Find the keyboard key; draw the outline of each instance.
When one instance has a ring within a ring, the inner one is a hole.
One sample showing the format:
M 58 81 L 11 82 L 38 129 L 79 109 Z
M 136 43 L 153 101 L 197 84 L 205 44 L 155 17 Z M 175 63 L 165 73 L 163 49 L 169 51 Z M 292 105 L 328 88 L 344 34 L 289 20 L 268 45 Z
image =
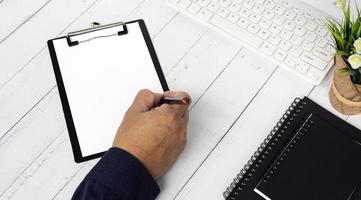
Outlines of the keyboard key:
M 297 14 L 302 15 L 304 12 L 304 10 L 296 6 L 294 9 L 294 10 Z
M 233 2 L 233 4 L 232 2 L 229 8 L 231 12 L 237 12 L 241 9 L 241 5 L 237 3 Z
M 218 15 L 222 17 L 226 17 L 230 12 L 227 8 L 221 7 L 217 12 Z
M 283 39 L 288 40 L 292 37 L 293 33 L 287 30 L 282 30 L 280 33 L 280 35 Z
M 227 20 L 223 18 L 216 15 L 209 21 L 212 23 L 212 24 L 227 32 L 232 33 L 233 36 L 255 48 L 257 48 L 262 44 L 263 40 L 257 36 L 249 33 L 238 26 L 233 24 Z
M 282 5 L 288 9 L 292 9 L 293 7 L 293 6 L 290 2 L 286 0 L 287 1 L 283 1 L 282 4 Z
M 270 20 L 274 18 L 273 17 L 275 16 L 275 13 L 273 11 L 269 10 L 267 10 L 267 11 L 263 13 L 263 16 L 268 19 Z
M 333 56 L 336 52 L 336 51 L 334 47 L 329 44 L 326 46 L 326 50 L 332 54 Z
M 236 13 L 231 12 L 228 16 L 227 18 L 230 22 L 235 23 L 238 21 L 239 17 L 240 16 Z
M 198 4 L 194 3 L 192 4 L 191 5 L 188 9 L 190 13 L 191 12 L 193 14 L 197 14 L 201 8 Z
M 302 37 L 306 32 L 306 29 L 300 26 L 297 26 L 295 30 L 295 34 L 297 34 L 297 35 Z
M 297 16 L 295 19 L 295 21 L 298 25 L 303 26 L 307 21 L 307 19 L 305 17 L 301 16 Z
M 272 24 L 270 28 L 270 31 L 274 34 L 279 34 L 282 29 L 282 27 L 278 25 L 274 24 Z
M 281 16 L 279 16 L 277 15 L 273 20 L 274 23 L 281 26 L 282 25 L 284 24 L 285 20 L 285 18 Z
M 199 5 L 203 7 L 207 7 L 210 2 L 209 0 L 199 0 L 198 3 Z
M 251 14 L 251 11 L 245 8 L 242 8 L 239 13 L 242 17 L 246 18 L 247 17 Z
M 280 44 L 280 48 L 286 51 L 287 51 L 291 48 L 292 44 L 289 42 L 285 40 L 282 40 Z
M 213 16 L 213 13 L 207 9 L 206 8 L 202 8 L 200 12 L 197 14 L 200 18 L 201 19 L 207 21 Z
M 251 24 L 248 28 L 247 30 L 251 33 L 256 34 L 257 34 L 260 29 L 257 25 L 253 24 Z
M 266 0 L 266 2 L 264 4 L 265 8 L 272 10 L 275 6 L 276 4 L 271 0 Z
M 191 0 L 182 0 L 179 2 L 179 6 L 183 8 L 188 8 L 191 4 L 192 3 Z
M 270 27 L 272 23 L 271 22 L 271 21 L 265 19 L 261 19 L 260 24 L 261 27 L 266 29 Z
M 302 62 L 299 62 L 296 66 L 296 70 L 302 74 L 308 73 L 306 72 L 310 69 L 310 65 L 306 63 L 301 61 Z
M 268 39 L 271 34 L 270 31 L 269 31 L 265 29 L 261 30 L 258 34 L 259 37 L 265 40 Z
M 245 29 L 249 26 L 250 22 L 246 19 L 244 18 L 240 18 L 239 22 L 238 20 L 238 24 L 241 28 Z
M 292 56 L 288 55 L 290 56 L 287 56 L 285 60 L 284 61 L 284 62 L 287 66 L 292 68 L 295 67 L 297 62 L 298 62 L 297 59 Z
M 316 23 L 322 26 L 326 25 L 325 24 L 324 19 L 323 19 L 316 17 L 315 22 L 316 20 Z
M 322 48 L 326 47 L 327 43 L 328 45 L 328 40 L 325 39 L 321 37 L 318 37 L 317 41 L 316 39 L 316 45 Z
M 219 0 L 219 2 L 220 6 L 224 7 L 228 7 L 231 3 L 233 1 L 229 0 Z
M 293 36 L 290 41 L 295 45 L 299 46 L 302 42 L 303 41 L 302 38 L 296 35 L 293 35 Z
M 320 26 L 316 29 L 316 33 L 321 36 L 324 37 L 327 35 L 328 31 L 325 27 L 321 26 Z
M 294 20 L 297 15 L 295 12 L 291 11 L 287 11 L 285 15 L 286 18 L 290 20 Z
M 322 72 L 318 70 L 313 68 L 310 68 L 307 74 L 307 76 L 311 78 L 312 80 L 316 81 L 320 78 L 319 74 Z
M 313 49 L 314 45 L 315 44 L 309 41 L 305 40 L 302 44 L 302 48 L 307 51 L 311 51 Z
M 280 5 L 277 5 L 274 10 L 276 14 L 277 13 L 279 15 L 283 15 L 285 13 L 286 9 L 286 8 Z
M 305 34 L 305 39 L 311 42 L 314 42 L 316 40 L 317 36 L 314 32 L 307 32 L 306 36 Z
M 312 52 L 313 54 L 314 55 L 322 59 L 327 62 L 328 62 L 333 58 L 334 54 L 324 49 L 318 48 L 320 47 L 315 47 Z
M 324 70 L 326 68 L 327 64 L 328 63 L 324 61 L 317 57 L 313 55 L 308 52 L 304 52 L 301 57 L 302 60 L 321 70 Z
M 271 55 L 275 52 L 276 48 L 276 47 L 271 44 L 267 42 L 264 42 L 260 49 L 262 51 L 266 54 L 269 55 Z
M 213 2 L 212 2 L 208 5 L 208 9 L 213 12 L 217 12 L 220 7 L 217 3 Z
M 249 20 L 255 23 L 258 23 L 261 19 L 261 17 L 255 13 L 252 13 L 249 18 Z
M 271 35 L 273 36 L 269 37 L 268 41 L 272 44 L 274 45 L 278 45 L 281 40 L 281 38 L 275 35 Z
M 292 55 L 296 56 L 297 57 L 301 55 L 302 53 L 302 49 L 296 46 L 293 46 L 290 51 Z
M 245 0 L 243 4 L 244 7 L 248 9 L 252 9 L 254 5 L 254 2 L 251 0 Z
M 304 15 L 307 19 L 311 20 L 315 19 L 315 16 L 311 13 L 306 11 Z
M 311 21 L 308 21 L 305 25 L 305 26 L 308 30 L 313 31 L 316 29 L 317 25 L 317 24 Z
M 255 5 L 253 9 L 253 10 L 256 14 L 260 15 L 264 12 L 265 8 L 263 6 L 259 5 Z
M 295 28 L 296 24 L 290 21 L 289 21 L 285 23 L 284 28 L 290 31 L 291 31 Z
M 277 60 L 282 61 L 286 58 L 287 54 L 285 51 L 279 49 L 275 52 L 274 56 Z

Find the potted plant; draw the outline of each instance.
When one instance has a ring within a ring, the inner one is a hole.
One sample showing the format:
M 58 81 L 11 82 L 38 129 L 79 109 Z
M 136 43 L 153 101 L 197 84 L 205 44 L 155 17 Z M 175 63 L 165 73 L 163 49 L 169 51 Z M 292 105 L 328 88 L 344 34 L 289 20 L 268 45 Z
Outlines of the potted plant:
M 342 9 L 344 16 L 344 20 L 340 23 L 332 19 L 328 19 L 328 27 L 334 41 L 334 47 L 336 50 L 334 76 L 332 85 L 329 94 L 331 104 L 336 110 L 345 115 L 353 115 L 361 113 L 361 12 L 357 7 L 357 15 L 351 20 L 350 1 L 346 7 L 345 0 L 339 0 L 335 3 Z

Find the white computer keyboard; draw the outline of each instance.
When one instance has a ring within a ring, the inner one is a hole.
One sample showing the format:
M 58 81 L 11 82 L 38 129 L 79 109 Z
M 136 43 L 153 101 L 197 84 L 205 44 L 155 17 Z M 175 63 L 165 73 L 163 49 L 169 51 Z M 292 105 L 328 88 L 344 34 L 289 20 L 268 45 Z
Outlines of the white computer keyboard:
M 193 18 L 218 31 L 225 33 L 241 42 L 241 44 L 253 50 L 269 59 L 280 66 L 289 70 L 315 85 L 319 84 L 333 65 L 333 59 L 335 51 L 332 45 L 332 39 L 325 23 L 326 15 L 320 11 L 306 4 L 299 0 L 167 0 L 170 5 L 179 11 Z

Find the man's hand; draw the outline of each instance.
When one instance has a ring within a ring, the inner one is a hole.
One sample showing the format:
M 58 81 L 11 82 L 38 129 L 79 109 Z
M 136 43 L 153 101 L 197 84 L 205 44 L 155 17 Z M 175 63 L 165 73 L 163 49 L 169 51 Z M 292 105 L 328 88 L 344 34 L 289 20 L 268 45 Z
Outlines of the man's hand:
M 167 92 L 163 94 L 156 94 L 148 90 L 141 90 L 135 98 L 133 103 L 126 113 L 120 126 L 117 132 L 113 143 L 113 147 L 117 147 L 127 151 L 139 159 L 155 179 L 157 179 L 162 176 L 175 161 L 184 148 L 186 143 L 188 118 L 189 118 L 188 105 L 171 105 L 167 104 L 159 105 L 162 96 L 181 96 L 190 98 L 188 94 L 184 92 Z

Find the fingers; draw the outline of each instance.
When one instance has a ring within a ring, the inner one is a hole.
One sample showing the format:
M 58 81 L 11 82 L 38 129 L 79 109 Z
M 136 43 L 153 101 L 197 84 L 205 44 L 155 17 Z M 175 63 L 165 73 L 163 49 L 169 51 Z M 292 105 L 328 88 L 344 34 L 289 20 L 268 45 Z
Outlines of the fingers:
M 139 112 L 145 112 L 149 111 L 154 108 L 158 106 L 159 106 L 160 100 L 162 98 L 162 94 L 154 93 L 152 91 L 145 89 L 139 91 L 134 100 L 132 105 L 131 106 L 132 111 Z
M 190 105 L 190 103 L 186 105 L 180 104 L 175 104 L 169 105 L 171 104 L 164 104 L 160 106 L 159 110 L 168 113 L 172 113 L 178 116 L 178 117 L 185 118 L 188 122 L 188 109 Z M 172 97 L 181 97 L 188 98 L 190 102 L 191 101 L 191 97 L 185 92 L 180 91 L 174 92 L 176 91 L 168 91 L 164 93 L 163 96 Z

